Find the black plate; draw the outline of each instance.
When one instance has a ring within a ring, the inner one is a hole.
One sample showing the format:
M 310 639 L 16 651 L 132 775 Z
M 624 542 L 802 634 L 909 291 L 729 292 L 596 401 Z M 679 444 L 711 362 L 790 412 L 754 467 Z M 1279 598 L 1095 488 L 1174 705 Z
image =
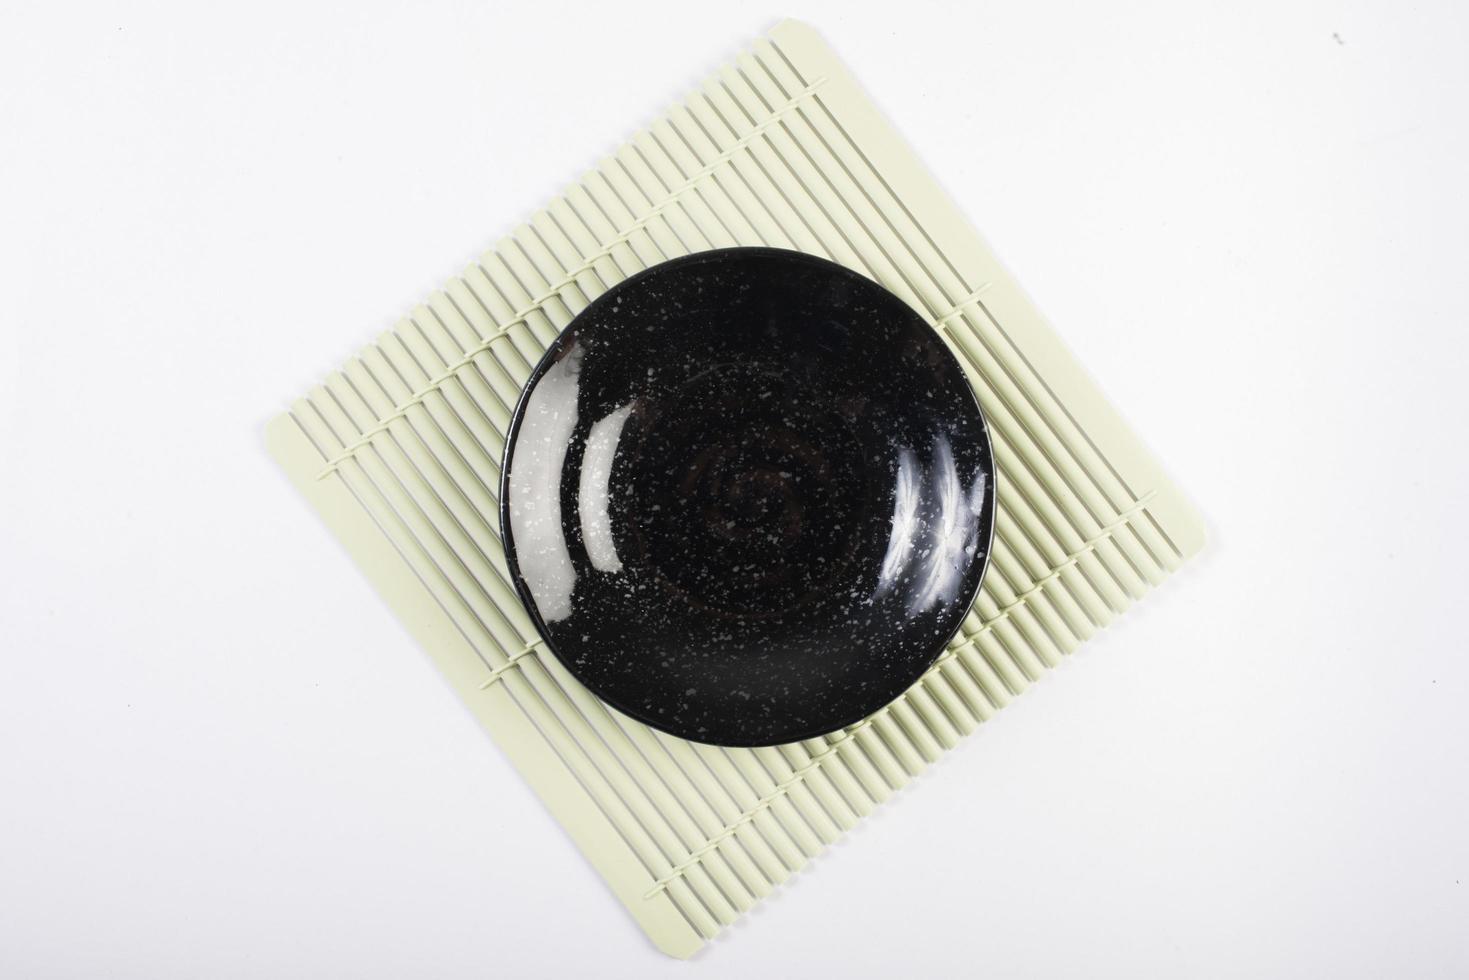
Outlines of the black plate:
M 506 446 L 501 489 L 501 522 L 508 564 L 520 595 L 550 648 L 571 673 L 606 702 L 655 728 L 696 741 L 735 746 L 771 745 L 813 737 L 857 722 L 903 692 L 932 664 L 961 622 L 981 584 L 995 519 L 993 462 L 984 418 L 955 358 L 925 319 L 881 286 L 836 264 L 796 252 L 746 247 L 701 253 L 659 264 L 614 286 L 575 318 L 537 366 L 517 406 Z

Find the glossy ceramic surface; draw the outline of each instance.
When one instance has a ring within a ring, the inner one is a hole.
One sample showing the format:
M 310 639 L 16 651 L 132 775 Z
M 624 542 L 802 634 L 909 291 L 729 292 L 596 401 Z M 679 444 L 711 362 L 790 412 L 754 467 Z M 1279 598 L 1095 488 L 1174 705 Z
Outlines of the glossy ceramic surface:
M 593 692 L 624 713 L 683 738 L 725 745 L 770 745 L 816 736 L 856 722 L 900 694 L 929 667 L 957 628 L 980 587 L 995 519 L 993 464 L 984 418 L 956 360 L 930 325 L 888 290 L 840 266 L 802 253 L 750 248 L 700 253 L 656 266 L 613 287 L 574 319 L 537 367 L 521 397 L 507 442 L 501 489 L 501 518 L 507 561 L 518 590 L 553 653 Z

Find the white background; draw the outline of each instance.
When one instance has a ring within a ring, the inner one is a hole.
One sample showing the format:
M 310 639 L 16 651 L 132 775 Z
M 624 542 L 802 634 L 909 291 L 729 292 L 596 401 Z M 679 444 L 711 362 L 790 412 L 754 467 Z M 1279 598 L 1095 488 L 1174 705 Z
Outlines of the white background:
M 787 9 L 687 3 L 15 4 L 0 21 L 0 975 L 145 977 L 350 976 L 1464 976 L 1469 970 L 1469 652 L 1465 629 L 1469 287 L 1469 8 L 1460 2 L 978 3 L 792 3 Z M 783 14 L 801 15 L 825 34 L 1210 520 L 1212 543 L 1203 555 L 688 965 L 658 955 L 262 451 L 266 418 Z

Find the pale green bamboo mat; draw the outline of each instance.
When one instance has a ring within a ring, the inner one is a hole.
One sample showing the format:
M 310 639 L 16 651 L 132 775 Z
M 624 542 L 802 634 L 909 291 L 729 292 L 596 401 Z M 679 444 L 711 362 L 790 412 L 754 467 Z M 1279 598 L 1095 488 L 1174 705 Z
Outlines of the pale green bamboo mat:
M 1203 544 L 1201 522 L 895 133 L 877 114 L 831 51 L 805 26 L 787 21 L 402 320 L 269 425 L 270 449 L 657 945 L 674 956 L 691 954 L 1163 578 Z M 581 308 L 625 276 L 675 255 L 734 245 L 777 245 L 828 257 L 878 280 L 931 318 L 963 362 L 991 423 L 999 486 L 998 524 L 984 590 L 943 659 L 901 698 L 864 722 L 825 738 L 768 749 L 722 749 L 676 740 L 611 711 L 573 680 L 543 648 L 510 585 L 499 540 L 496 497 L 504 435 L 518 391 L 543 350 Z

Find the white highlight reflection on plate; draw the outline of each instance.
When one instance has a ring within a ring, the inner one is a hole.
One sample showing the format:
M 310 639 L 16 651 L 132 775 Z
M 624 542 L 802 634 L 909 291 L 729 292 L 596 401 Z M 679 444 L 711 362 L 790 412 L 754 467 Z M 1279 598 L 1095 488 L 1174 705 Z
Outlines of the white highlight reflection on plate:
M 895 488 L 895 500 L 890 539 L 879 573 L 878 595 L 884 595 L 894 587 L 909 561 L 921 520 L 919 510 L 922 500 L 919 467 L 916 457 L 910 449 L 905 448 L 900 451 L 898 476 Z
M 902 583 L 911 583 L 908 612 L 911 617 L 957 597 L 966 569 L 978 552 L 979 521 L 985 501 L 986 476 L 980 471 L 967 491 L 962 486 L 948 437 L 940 436 L 933 446 L 931 462 L 922 471 L 914 453 L 905 447 L 900 454 L 889 543 L 880 569 L 876 596 L 886 595 Z
M 559 488 L 566 451 L 577 420 L 577 399 L 582 348 L 574 345 L 550 367 L 532 391 L 521 420 L 510 468 L 510 522 L 519 570 L 543 620 L 552 622 L 569 617 L 576 576 L 562 529 L 560 493 L 543 491 L 546 487 Z
M 623 566 L 615 547 L 608 509 L 608 488 L 617 447 L 624 424 L 633 407 L 631 402 L 595 422 L 591 427 L 584 449 L 578 489 L 578 506 L 583 540 L 591 565 L 598 571 L 613 573 L 620 572 Z

